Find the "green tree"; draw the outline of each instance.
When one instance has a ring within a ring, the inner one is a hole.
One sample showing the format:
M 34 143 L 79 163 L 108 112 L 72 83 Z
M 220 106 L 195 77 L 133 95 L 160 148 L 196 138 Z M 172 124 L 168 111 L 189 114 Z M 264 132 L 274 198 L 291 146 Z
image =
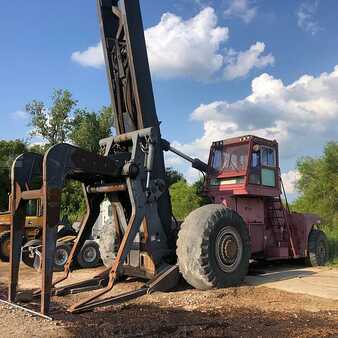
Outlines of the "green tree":
M 197 191 L 197 187 L 193 185 L 189 186 L 185 180 L 180 180 L 172 185 L 170 188 L 170 192 L 172 204 L 173 213 L 176 218 L 182 221 L 190 212 L 204 204 L 203 198 L 199 195 Z
M 309 212 L 316 213 L 320 215 L 324 224 L 330 228 L 338 228 L 338 142 L 329 142 L 324 149 L 324 154 L 318 158 L 307 157 L 298 161 L 297 167 L 301 175 L 297 188 L 300 192 L 299 198 L 294 202 L 292 206 L 294 210 L 302 212 Z
M 47 150 L 48 150 L 49 146 L 48 144 L 34 144 L 29 146 L 29 151 L 32 152 L 37 153 L 43 155 L 44 155 Z
M 75 112 L 74 118 L 72 122 L 72 127 L 69 136 L 70 140 L 75 144 L 84 149 L 97 153 L 99 150 L 99 141 L 104 138 L 111 136 L 111 128 L 113 121 L 113 116 L 111 108 L 107 107 L 103 107 L 97 115 L 95 112 L 89 112 L 84 109 L 80 109 Z
M 166 172 L 165 177 L 167 186 L 169 187 L 176 183 L 180 181 L 185 181 L 183 174 L 176 170 L 170 167 L 168 167 L 167 169 L 166 167 Z
M 13 141 L 0 141 L 0 188 L 1 186 L 0 195 L 0 211 L 8 211 L 8 195 L 10 191 L 10 172 L 12 164 L 16 157 L 23 153 L 27 150 L 26 144 L 20 140 Z
M 68 181 L 64 190 L 61 197 L 61 220 L 66 216 L 69 220 L 71 224 L 79 220 L 84 215 L 85 211 L 85 204 L 82 186 L 80 182 L 72 181 Z
M 204 194 L 204 187 L 205 179 L 206 178 L 202 177 L 200 179 L 196 181 L 193 185 L 193 187 L 199 197 L 200 197 L 201 201 L 201 206 L 204 205 L 212 203 L 212 202 L 209 197 Z
M 55 90 L 52 96 L 52 105 L 48 109 L 43 102 L 35 100 L 26 105 L 26 111 L 31 115 L 31 124 L 33 127 L 32 136 L 39 136 L 46 140 L 49 146 L 50 146 L 67 141 L 72 125 L 72 113 L 77 104 L 77 101 L 73 99 L 72 94 L 67 90 Z
M 42 146 L 38 145 L 31 146 L 31 150 L 43 154 L 50 147 L 59 143 L 70 142 L 77 145 L 82 148 L 94 152 L 99 152 L 99 140 L 111 136 L 111 128 L 113 124 L 113 115 L 110 107 L 104 107 L 97 113 L 88 111 L 77 107 L 78 103 L 73 96 L 68 90 L 55 90 L 52 96 L 52 105 L 48 108 L 44 102 L 35 100 L 26 105 L 26 111 L 31 115 L 31 124 L 33 128 L 31 135 L 42 137 L 46 144 Z M 67 216 L 72 222 L 81 217 L 85 209 L 83 194 L 80 182 L 67 182 L 62 195 L 61 208 L 61 216 Z

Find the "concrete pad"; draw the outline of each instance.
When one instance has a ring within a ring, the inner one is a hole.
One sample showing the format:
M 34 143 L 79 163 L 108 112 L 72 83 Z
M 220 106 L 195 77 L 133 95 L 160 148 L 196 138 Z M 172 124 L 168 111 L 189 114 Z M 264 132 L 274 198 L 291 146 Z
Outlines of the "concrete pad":
M 294 293 L 297 293 L 320 297 L 333 300 L 338 300 L 338 269 L 328 268 L 324 267 L 320 268 L 307 268 L 285 267 L 277 270 L 273 268 L 264 269 L 264 273 L 256 275 L 251 275 L 247 276 L 246 281 L 249 285 L 262 286 L 281 290 Z

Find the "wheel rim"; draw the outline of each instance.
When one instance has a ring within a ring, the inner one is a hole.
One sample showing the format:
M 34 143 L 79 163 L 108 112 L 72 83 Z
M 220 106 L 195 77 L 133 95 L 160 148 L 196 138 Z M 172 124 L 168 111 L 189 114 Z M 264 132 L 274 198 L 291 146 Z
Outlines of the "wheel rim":
M 317 256 L 321 262 L 321 263 L 325 262 L 326 258 L 326 247 L 324 241 L 319 241 L 317 248 Z
M 58 248 L 55 255 L 55 264 L 58 266 L 62 266 L 66 264 L 68 258 L 68 254 L 67 250 L 63 248 Z
M 232 272 L 237 268 L 241 260 L 243 253 L 243 245 L 242 240 L 238 232 L 234 228 L 230 227 L 226 227 L 221 229 L 217 235 L 215 245 L 216 259 L 219 266 L 221 270 L 227 273 Z
M 83 255 L 84 258 L 87 263 L 91 263 L 95 261 L 97 256 L 97 252 L 96 252 L 95 248 L 91 247 L 86 247 L 88 248 L 85 248 Z

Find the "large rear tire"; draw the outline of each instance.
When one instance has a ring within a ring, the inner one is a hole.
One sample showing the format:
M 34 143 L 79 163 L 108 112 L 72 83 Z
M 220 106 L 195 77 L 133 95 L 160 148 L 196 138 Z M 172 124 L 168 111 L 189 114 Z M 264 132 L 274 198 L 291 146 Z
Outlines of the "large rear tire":
M 314 229 L 310 232 L 308 242 L 308 254 L 307 261 L 308 265 L 315 267 L 316 266 L 322 266 L 326 264 L 329 258 L 329 246 L 327 238 L 324 232 L 320 230 Z
M 236 212 L 222 205 L 214 204 L 210 204 L 202 207 L 192 212 L 185 220 L 178 235 L 177 248 L 177 252 L 179 268 L 185 280 L 195 288 L 204 290 L 216 287 L 220 288 L 239 284 L 247 274 L 251 252 L 249 235 L 247 227 L 244 221 Z
M 0 260 L 4 262 L 9 262 L 10 250 L 10 231 L 6 231 L 0 234 Z

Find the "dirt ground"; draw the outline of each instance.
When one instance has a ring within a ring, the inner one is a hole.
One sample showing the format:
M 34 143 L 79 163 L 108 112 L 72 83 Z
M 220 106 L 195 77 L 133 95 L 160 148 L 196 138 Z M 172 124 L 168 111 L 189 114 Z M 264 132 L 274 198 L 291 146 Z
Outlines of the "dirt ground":
M 74 315 L 65 312 L 66 307 L 85 296 L 77 295 L 53 298 L 53 321 L 42 319 L 0 303 L 0 321 L 2 337 L 338 337 L 338 302 L 334 300 L 283 291 L 259 285 L 253 286 L 244 283 L 239 287 L 208 291 L 200 291 L 192 289 L 182 281 L 177 289 L 173 292 L 148 295 L 123 305 L 98 309 L 94 312 Z M 26 269 L 21 273 L 25 287 L 35 286 L 38 281 L 38 275 L 31 270 Z M 8 265 L 0 262 L 0 299 L 6 299 L 5 273 L 8 272 Z M 138 281 L 128 281 L 117 286 L 116 293 L 132 290 L 143 285 Z M 82 280 L 91 276 L 96 272 L 83 270 L 74 273 L 73 280 Z

